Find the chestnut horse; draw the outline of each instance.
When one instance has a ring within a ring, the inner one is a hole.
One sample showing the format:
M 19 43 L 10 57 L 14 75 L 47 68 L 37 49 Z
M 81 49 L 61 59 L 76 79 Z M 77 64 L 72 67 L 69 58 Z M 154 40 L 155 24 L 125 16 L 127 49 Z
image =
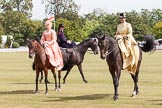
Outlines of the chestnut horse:
M 118 89 L 120 76 L 123 64 L 121 53 L 120 49 L 119 49 L 117 41 L 113 38 L 109 36 L 103 35 L 99 36 L 97 36 L 98 40 L 98 45 L 100 49 L 100 55 L 101 59 L 105 59 L 106 58 L 107 63 L 109 66 L 109 70 L 111 74 L 113 80 L 114 90 L 114 97 L 113 95 L 114 100 L 117 100 L 118 98 Z M 139 55 L 139 59 L 137 69 L 135 75 L 131 74 L 131 76 L 134 82 L 134 89 L 132 95 L 133 96 L 138 94 L 139 93 L 138 86 L 138 77 L 140 66 L 142 59 L 142 51 L 147 52 L 148 52 L 154 49 L 155 45 L 154 41 L 154 37 L 150 35 L 146 35 L 145 37 L 144 35 L 144 41 L 143 45 L 139 45 L 139 51 L 140 49 Z
M 35 53 L 34 62 L 34 67 L 36 71 L 36 88 L 35 92 L 37 95 L 38 91 L 38 83 L 39 73 L 43 71 L 44 71 L 45 77 L 45 83 L 46 87 L 45 94 L 49 93 L 48 92 L 48 87 L 47 85 L 48 81 L 47 76 L 48 78 L 48 70 L 50 69 L 53 74 L 53 76 L 55 80 L 55 90 L 60 90 L 61 86 L 60 83 L 61 75 L 61 71 L 58 71 L 59 84 L 57 86 L 57 77 L 55 71 L 55 67 L 51 65 L 46 55 L 44 48 L 37 39 L 33 39 L 35 40 L 32 40 L 28 42 L 29 54 L 29 58 L 32 58 Z

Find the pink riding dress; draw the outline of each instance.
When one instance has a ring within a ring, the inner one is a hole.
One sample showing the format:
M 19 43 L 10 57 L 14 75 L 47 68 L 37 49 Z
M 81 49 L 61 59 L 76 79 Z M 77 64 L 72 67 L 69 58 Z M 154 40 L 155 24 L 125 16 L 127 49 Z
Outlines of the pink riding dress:
M 56 43 L 57 38 L 56 33 L 54 30 L 50 29 L 51 30 L 46 30 L 44 31 L 42 36 L 41 39 L 41 44 L 45 47 L 45 51 L 49 60 L 49 61 L 51 64 L 52 65 L 55 67 L 56 67 L 57 70 L 61 70 L 63 67 L 63 59 L 61 51 L 59 46 L 58 45 L 57 41 Z

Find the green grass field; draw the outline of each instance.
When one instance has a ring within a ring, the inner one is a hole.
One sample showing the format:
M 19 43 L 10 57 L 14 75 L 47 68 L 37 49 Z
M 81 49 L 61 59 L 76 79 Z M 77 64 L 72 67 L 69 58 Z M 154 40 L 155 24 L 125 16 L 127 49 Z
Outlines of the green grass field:
M 73 68 L 68 77 L 66 83 L 61 85 L 62 87 L 61 92 L 54 91 L 54 81 L 51 72 L 49 72 L 49 80 L 53 83 L 48 85 L 49 91 L 48 95 L 45 95 L 45 83 L 39 84 L 39 92 L 36 96 L 34 93 L 35 87 L 35 73 L 32 69 L 32 63 L 33 59 L 28 59 L 28 52 L 10 53 L 0 53 L 0 108 L 162 108 L 162 51 L 157 51 L 152 54 L 147 53 L 143 53 L 143 58 L 140 71 L 139 78 L 139 86 L 140 94 L 132 98 L 131 95 L 133 88 L 133 82 L 130 75 L 127 71 L 122 71 L 119 88 L 119 100 L 114 102 L 112 98 L 114 92 L 111 75 L 108 70 L 108 67 L 105 60 L 100 59 L 99 55 L 94 55 L 89 52 L 86 53 L 83 64 L 84 75 L 88 81 L 87 85 L 83 82 L 78 70 L 76 66 Z M 62 78 L 66 72 L 62 71 Z

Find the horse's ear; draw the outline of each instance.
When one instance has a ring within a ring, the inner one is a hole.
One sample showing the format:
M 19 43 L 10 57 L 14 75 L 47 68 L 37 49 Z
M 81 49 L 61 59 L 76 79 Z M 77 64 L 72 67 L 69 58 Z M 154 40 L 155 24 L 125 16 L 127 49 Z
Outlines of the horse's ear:
M 31 41 L 31 40 L 27 38 L 27 43 L 28 45 Z
M 98 34 L 95 34 L 97 39 L 99 39 L 100 38 Z
M 100 37 L 102 38 L 100 39 L 105 40 L 105 34 Z
M 40 41 L 40 37 L 37 36 L 35 39 L 36 40 L 39 42 Z

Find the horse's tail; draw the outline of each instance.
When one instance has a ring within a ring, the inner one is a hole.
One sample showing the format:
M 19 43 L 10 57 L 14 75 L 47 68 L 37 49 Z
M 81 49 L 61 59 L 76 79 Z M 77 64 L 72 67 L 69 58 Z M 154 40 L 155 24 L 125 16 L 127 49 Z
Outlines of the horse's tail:
M 35 63 L 33 61 L 32 68 L 34 71 L 35 69 Z
M 154 36 L 150 35 L 145 35 L 147 36 L 143 36 L 143 42 L 139 43 L 139 47 L 143 50 L 141 51 L 147 52 L 154 51 L 156 49 L 156 45 L 154 40 L 155 40 Z

